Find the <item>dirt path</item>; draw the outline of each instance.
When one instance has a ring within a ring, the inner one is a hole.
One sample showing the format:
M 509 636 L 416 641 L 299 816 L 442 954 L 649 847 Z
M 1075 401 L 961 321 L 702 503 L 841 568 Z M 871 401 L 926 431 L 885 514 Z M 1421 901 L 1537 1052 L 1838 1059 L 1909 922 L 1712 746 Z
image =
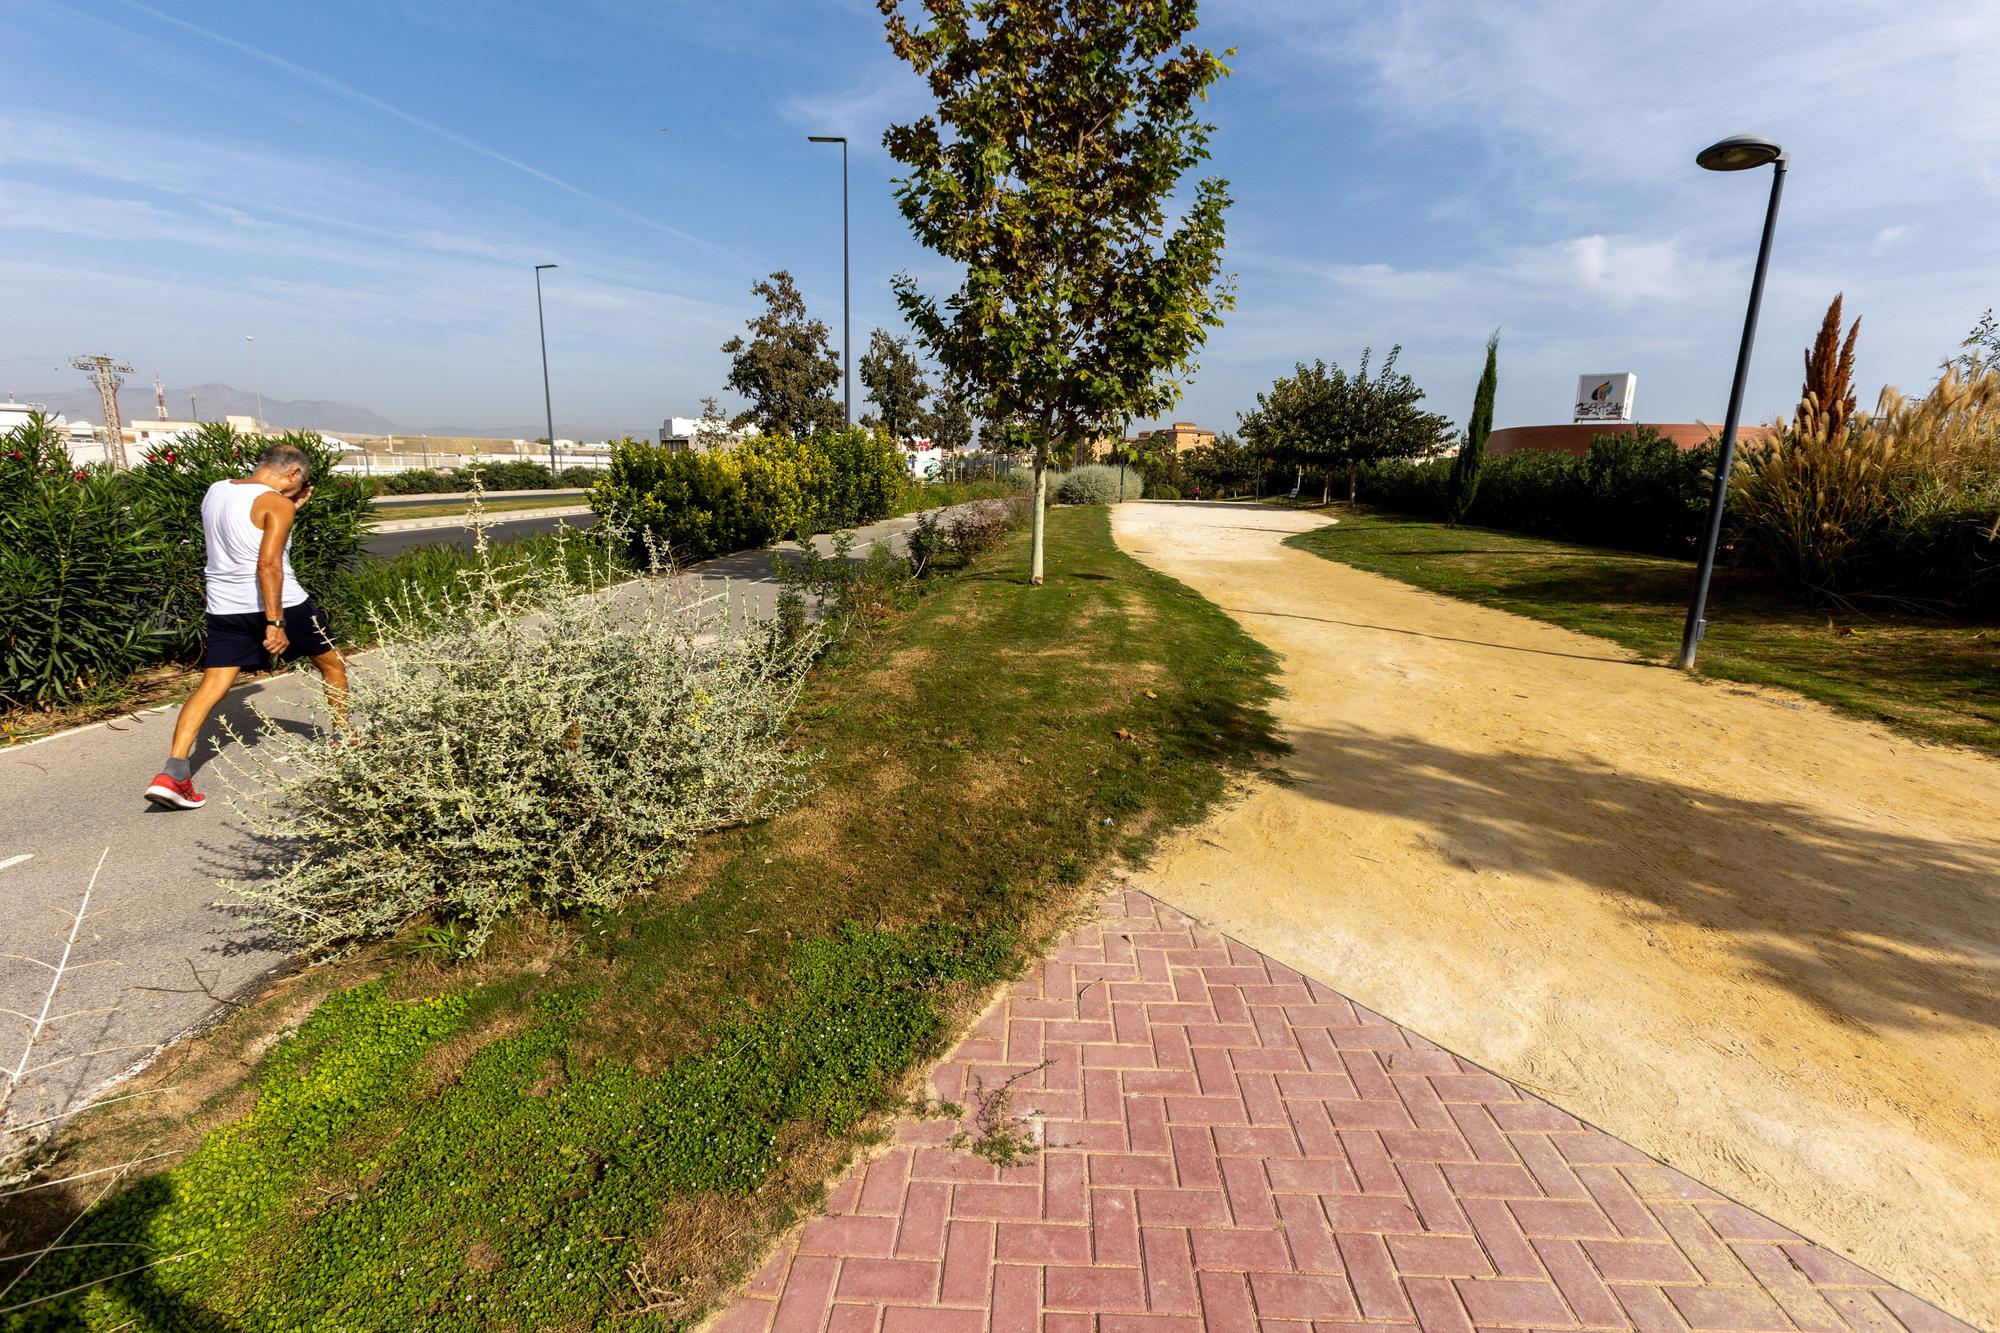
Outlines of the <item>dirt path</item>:
M 1213 599 L 1282 656 L 1289 782 L 1258 782 L 1241 802 L 1168 846 L 1135 884 L 1511 1079 L 1657 1157 L 1977 1323 L 2000 1328 L 2000 763 L 1917 743 L 1772 691 L 1703 683 L 1633 661 L 1607 642 L 1413 589 L 1279 544 L 1323 519 L 1260 507 L 1143 504 L 1115 510 L 1120 546 Z

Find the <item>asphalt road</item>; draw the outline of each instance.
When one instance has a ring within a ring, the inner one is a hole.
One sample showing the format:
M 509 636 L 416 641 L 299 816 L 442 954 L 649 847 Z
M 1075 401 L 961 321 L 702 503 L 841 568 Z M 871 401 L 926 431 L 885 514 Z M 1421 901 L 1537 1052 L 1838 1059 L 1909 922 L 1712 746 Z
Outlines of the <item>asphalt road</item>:
M 178 707 L 169 705 L 0 751 L 0 909 L 0 1006 L 32 1014 L 41 1009 L 47 972 L 4 955 L 56 959 L 67 923 L 101 855 L 108 851 L 72 967 L 56 1010 L 79 1015 L 56 1025 L 57 1041 L 38 1048 L 34 1062 L 64 1061 L 24 1084 L 7 1115 L 18 1126 L 79 1107 L 112 1079 L 208 1018 L 289 958 L 287 947 L 229 906 L 219 881 L 255 873 L 257 846 L 228 803 L 212 740 L 227 740 L 213 720 L 197 754 L 197 784 L 211 799 L 199 812 L 169 812 L 150 805 L 140 794 L 166 756 Z M 225 745 L 256 744 L 259 709 L 277 726 L 311 725 L 320 694 L 316 675 L 266 675 L 232 691 L 218 711 L 247 741 Z M 751 618 L 768 616 L 776 599 L 769 550 L 735 554 L 691 569 L 682 576 L 715 592 L 727 589 L 734 609 Z M 857 550 L 880 538 L 899 541 L 915 519 L 900 518 L 859 530 Z M 10 1025 L 0 1027 L 0 1061 L 11 1070 L 20 1054 L 21 1041 Z M 470 541 L 463 529 L 432 529 L 389 536 Z M 550 520 L 532 518 L 505 525 L 502 535 L 512 537 Z

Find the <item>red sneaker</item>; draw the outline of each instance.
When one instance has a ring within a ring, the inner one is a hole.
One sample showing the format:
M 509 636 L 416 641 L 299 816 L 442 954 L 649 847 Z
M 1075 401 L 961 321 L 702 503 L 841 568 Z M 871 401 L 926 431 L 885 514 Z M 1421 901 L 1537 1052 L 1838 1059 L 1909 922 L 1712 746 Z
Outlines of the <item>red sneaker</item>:
M 173 809 L 188 810 L 199 809 L 206 803 L 206 797 L 196 791 L 191 780 L 177 780 L 163 772 L 155 777 L 144 793 L 145 797 L 156 804 Z

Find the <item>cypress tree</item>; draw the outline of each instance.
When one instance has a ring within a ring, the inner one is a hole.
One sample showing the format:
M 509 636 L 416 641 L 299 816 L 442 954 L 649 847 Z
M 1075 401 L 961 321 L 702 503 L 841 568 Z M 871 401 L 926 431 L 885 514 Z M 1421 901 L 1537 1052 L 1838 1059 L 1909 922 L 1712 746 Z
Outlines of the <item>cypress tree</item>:
M 1485 362 L 1475 395 L 1475 401 L 1464 439 L 1455 458 L 1449 481 L 1448 508 L 1448 525 L 1455 526 L 1469 513 L 1477 493 L 1485 446 L 1492 429 L 1495 396 L 1497 388 L 1497 355 L 1498 333 L 1497 329 L 1487 340 Z

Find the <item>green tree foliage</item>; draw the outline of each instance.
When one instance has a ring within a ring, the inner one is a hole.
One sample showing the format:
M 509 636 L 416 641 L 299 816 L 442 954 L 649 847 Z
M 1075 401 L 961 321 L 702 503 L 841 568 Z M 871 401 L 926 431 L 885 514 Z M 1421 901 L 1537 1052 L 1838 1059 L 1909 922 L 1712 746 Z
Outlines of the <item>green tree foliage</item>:
M 950 377 L 946 378 L 933 397 L 927 416 L 932 442 L 943 452 L 948 465 L 956 471 L 961 457 L 973 445 L 975 422 L 970 398 L 962 386 Z
M 1268 391 L 1259 394 L 1256 409 L 1241 418 L 1243 433 L 1261 453 L 1282 465 L 1317 471 L 1323 478 L 1322 503 L 1331 501 L 1332 476 L 1341 469 L 1347 473 L 1350 503 L 1356 500 L 1359 470 L 1365 464 L 1386 459 L 1423 457 L 1441 449 L 1448 437 L 1449 421 L 1443 416 L 1420 408 L 1425 392 L 1395 366 L 1402 347 L 1395 345 L 1371 375 L 1372 349 L 1365 349 L 1355 374 L 1321 361 L 1297 364 L 1293 375 L 1279 378 Z
M 1498 334 L 1497 329 L 1487 340 L 1484 366 L 1476 390 L 1474 404 L 1464 439 L 1454 459 L 1451 472 L 1447 522 L 1449 526 L 1456 526 L 1470 510 L 1477 495 L 1486 443 L 1491 433 L 1497 384 L 1497 356 Z
M 878 425 L 897 442 L 919 435 L 926 423 L 925 403 L 930 390 L 919 361 L 910 353 L 907 339 L 893 336 L 878 328 L 871 335 L 868 351 L 862 355 L 858 373 L 869 398 L 878 408 L 876 416 L 863 418 L 864 425 Z
M 832 395 L 841 378 L 840 362 L 830 347 L 828 326 L 809 316 L 803 299 L 788 271 L 779 271 L 752 286 L 752 293 L 765 301 L 766 311 L 747 322 L 748 338 L 738 334 L 720 348 L 733 359 L 726 384 L 752 404 L 734 420 L 736 425 L 755 424 L 762 433 L 805 437 L 821 430 L 837 430 L 845 426 L 842 404 Z
M 927 80 L 936 111 L 886 132 L 884 145 L 909 172 L 896 183 L 900 207 L 919 241 L 964 271 L 960 287 L 943 297 L 925 293 L 907 272 L 894 281 L 899 304 L 928 351 L 981 401 L 989 418 L 1011 424 L 1031 451 L 1037 475 L 1029 577 L 1041 583 L 1046 476 L 1053 444 L 1170 411 L 1208 333 L 1234 301 L 1232 287 L 1219 276 L 1228 194 L 1220 178 L 1199 180 L 1176 219 L 1166 204 L 1187 171 L 1206 158 L 1209 127 L 1196 113 L 1210 86 L 1228 72 L 1216 54 L 1186 40 L 1197 21 L 1195 0 L 878 0 L 893 52 Z M 906 4 L 922 9 L 917 22 L 904 15 Z
M 1990 370 L 2000 370 L 2000 321 L 1996 321 L 1994 309 L 1989 307 L 1961 343 L 1959 352 L 1942 363 L 1945 371 L 1956 371 L 1961 380 L 1976 380 Z

